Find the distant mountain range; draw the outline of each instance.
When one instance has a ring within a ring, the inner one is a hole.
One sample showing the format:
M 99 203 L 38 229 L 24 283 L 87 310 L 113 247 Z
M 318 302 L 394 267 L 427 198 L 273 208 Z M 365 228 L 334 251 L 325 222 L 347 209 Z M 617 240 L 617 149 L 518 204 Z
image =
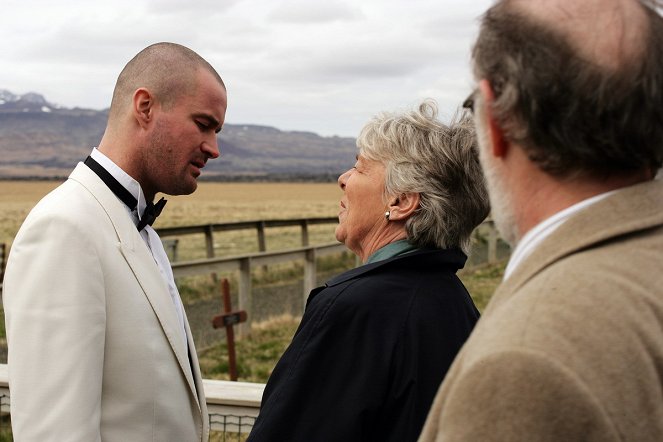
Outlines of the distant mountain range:
M 0 89 L 0 178 L 39 178 L 66 177 L 76 164 L 87 156 L 92 148 L 101 140 L 107 121 L 108 110 L 96 110 L 77 108 L 66 108 L 49 103 L 42 95 L 35 93 L 16 95 L 9 91 Z M 222 158 L 209 162 L 203 173 L 203 178 L 225 180 L 297 180 L 306 179 L 323 180 L 334 179 L 342 172 L 353 165 L 356 152 L 355 138 L 342 137 L 323 137 L 311 132 L 284 131 L 268 126 L 226 124 L 218 137 Z

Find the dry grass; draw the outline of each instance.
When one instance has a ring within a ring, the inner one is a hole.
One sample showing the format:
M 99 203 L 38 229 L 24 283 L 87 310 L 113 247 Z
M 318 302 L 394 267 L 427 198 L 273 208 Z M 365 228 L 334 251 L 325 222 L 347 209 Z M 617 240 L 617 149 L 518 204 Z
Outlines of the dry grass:
M 267 219 L 292 219 L 314 217 L 332 217 L 337 215 L 341 191 L 335 183 L 208 183 L 202 182 L 194 194 L 186 196 L 166 197 L 169 201 L 165 211 L 154 227 L 166 227 Z M 235 255 L 259 251 L 256 230 L 215 233 L 215 252 L 217 256 Z M 267 250 L 276 250 L 300 246 L 300 229 L 297 227 L 268 229 L 266 237 Z M 204 235 L 188 235 L 186 241 L 179 244 L 179 259 L 187 260 L 205 257 Z M 318 244 L 334 241 L 334 225 L 321 225 L 309 227 L 310 244 Z
M 60 184 L 60 182 L 50 181 L 0 181 L 0 242 L 8 244 L 12 242 L 15 235 L 24 219 L 35 204 L 46 194 Z
M 290 315 L 282 315 L 260 323 L 253 323 L 249 338 L 237 340 L 237 364 L 239 380 L 244 381 L 265 383 L 276 363 L 289 344 L 301 318 Z M 504 263 L 500 264 L 483 266 L 474 270 L 465 270 L 459 275 L 466 286 L 479 310 L 483 311 L 492 294 L 501 281 L 504 269 Z M 211 347 L 200 352 L 200 361 L 201 369 L 205 378 L 229 380 L 228 352 L 225 340 L 220 340 L 218 345 Z
M 212 183 L 202 182 L 194 194 L 187 196 L 167 197 L 169 204 L 155 227 L 165 227 L 266 219 L 290 219 L 310 217 L 332 217 L 337 215 L 341 191 L 335 183 Z M 285 315 L 263 323 L 253 325 L 250 338 L 237 341 L 237 358 L 240 381 L 265 382 L 277 361 L 289 343 L 299 322 L 299 318 Z M 30 210 L 44 195 L 57 186 L 59 182 L 0 181 L 0 242 L 11 243 L 22 222 Z M 465 271 L 460 275 L 481 311 L 501 279 L 503 265 L 486 267 L 476 271 Z M 200 363 L 205 378 L 228 379 L 227 349 L 223 338 L 218 345 L 200 352 Z M 217 255 L 256 251 L 257 247 L 255 232 L 224 232 L 215 236 Z M 299 240 L 299 229 L 269 229 L 267 233 L 267 249 L 272 250 L 297 245 Z M 180 249 L 182 258 L 202 257 L 204 253 L 204 240 L 200 234 L 200 238 L 188 237 Z M 333 241 L 333 226 L 310 226 L 310 238 L 312 244 Z M 231 440 L 224 433 L 214 432 L 211 441 Z M 210 292 L 217 293 L 208 287 L 200 290 Z M 200 256 L 193 256 L 196 250 Z M 244 440 L 245 434 L 238 439 Z
M 197 191 L 191 195 L 183 196 L 167 196 L 169 201 L 165 211 L 154 227 L 164 227 L 266 219 L 283 219 L 337 216 L 341 191 L 335 183 L 221 183 L 201 182 Z M 34 205 L 45 195 L 60 183 L 52 181 L 0 181 L 0 242 L 11 243 L 20 225 Z
M 251 333 L 247 338 L 236 340 L 236 350 L 238 377 L 243 381 L 265 383 L 275 365 L 288 346 L 301 319 L 290 315 L 282 315 L 264 322 L 251 325 Z M 225 339 L 219 341 L 219 345 L 200 352 L 199 359 L 201 370 L 205 378 L 229 380 L 228 349 Z
M 234 221 L 266 219 L 274 218 L 281 219 L 334 216 L 338 214 L 339 200 L 342 194 L 336 183 L 210 183 L 202 182 L 194 194 L 186 196 L 169 197 L 168 210 L 164 214 L 164 218 L 159 221 L 160 227 Z
M 474 269 L 468 270 L 464 270 L 459 273 L 459 277 L 466 287 L 478 309 L 483 312 L 491 297 L 497 287 L 502 280 L 506 264 L 506 260 L 498 264 L 480 266 Z

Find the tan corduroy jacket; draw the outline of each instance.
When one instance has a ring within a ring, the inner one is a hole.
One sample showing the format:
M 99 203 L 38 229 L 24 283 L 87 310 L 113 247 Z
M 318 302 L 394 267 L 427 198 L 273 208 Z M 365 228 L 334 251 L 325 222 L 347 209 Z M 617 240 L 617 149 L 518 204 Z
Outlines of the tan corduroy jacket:
M 439 391 L 420 437 L 420 441 L 663 441 L 663 181 L 657 180 L 623 189 L 570 218 L 541 244 L 498 289 L 471 336 L 457 357 Z

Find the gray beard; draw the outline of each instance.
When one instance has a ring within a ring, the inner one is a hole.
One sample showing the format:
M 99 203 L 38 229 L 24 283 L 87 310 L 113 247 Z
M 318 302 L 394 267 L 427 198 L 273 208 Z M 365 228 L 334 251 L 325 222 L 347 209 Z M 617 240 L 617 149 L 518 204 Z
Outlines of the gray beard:
M 508 189 L 490 153 L 491 146 L 488 140 L 487 131 L 477 111 L 475 118 L 475 123 L 479 152 L 479 158 L 485 178 L 491 206 L 491 212 L 495 225 L 503 240 L 510 244 L 511 248 L 515 247 L 519 239 L 515 213 Z

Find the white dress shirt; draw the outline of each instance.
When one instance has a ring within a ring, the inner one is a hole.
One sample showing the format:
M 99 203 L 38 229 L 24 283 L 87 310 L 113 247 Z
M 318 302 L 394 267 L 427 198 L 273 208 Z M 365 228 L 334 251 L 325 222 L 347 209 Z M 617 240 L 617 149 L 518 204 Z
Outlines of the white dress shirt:
M 173 304 L 181 326 L 183 339 L 186 347 L 188 348 L 186 332 L 184 321 L 183 307 L 179 292 L 175 283 L 170 263 L 162 243 L 158 235 L 149 224 L 139 232 L 152 255 L 164 280 L 167 284 Z M 127 211 L 137 226 L 140 219 L 140 213 L 142 213 L 147 205 L 146 199 L 139 183 L 130 176 L 105 155 L 96 148 L 94 148 L 90 156 L 105 169 L 124 187 L 138 200 L 137 210 L 133 211 L 127 207 Z
M 503 279 L 506 280 L 514 271 L 533 251 L 546 238 L 556 230 L 561 225 L 575 214 L 585 209 L 617 191 L 613 190 L 589 198 L 579 202 L 559 212 L 544 220 L 528 231 L 518 243 L 514 249 L 505 270 Z

